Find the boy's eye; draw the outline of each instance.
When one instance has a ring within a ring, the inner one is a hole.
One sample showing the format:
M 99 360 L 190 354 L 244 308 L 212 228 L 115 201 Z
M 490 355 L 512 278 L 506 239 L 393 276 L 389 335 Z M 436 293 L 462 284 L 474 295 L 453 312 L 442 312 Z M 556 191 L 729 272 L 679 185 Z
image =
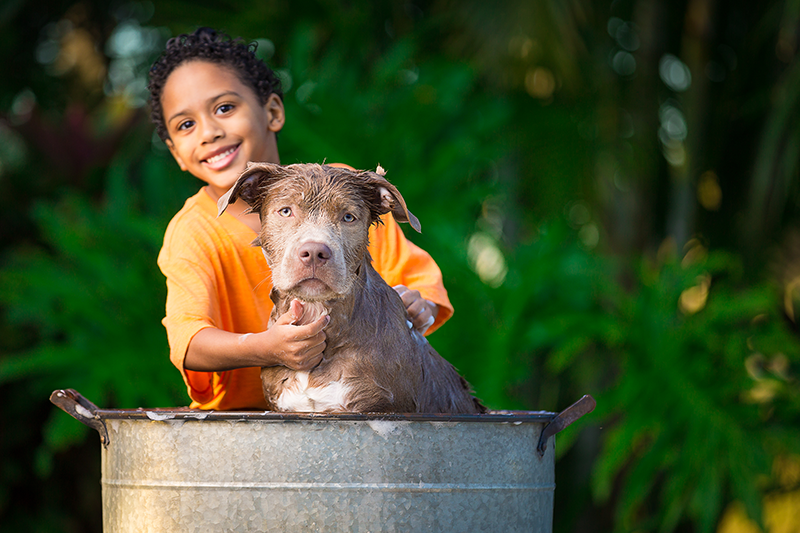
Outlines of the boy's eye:
M 278 211 L 279 214 L 284 217 L 290 217 L 292 214 L 292 209 L 288 207 L 284 207 Z
M 350 213 L 346 213 L 342 218 L 342 220 L 346 223 L 352 223 L 356 221 L 356 217 L 352 214 Z
M 229 112 L 234 109 L 234 105 L 230 104 L 221 104 L 217 109 L 217 114 L 224 114 Z
M 193 126 L 195 121 L 187 120 L 180 123 L 177 128 L 179 130 L 184 130 L 189 128 Z

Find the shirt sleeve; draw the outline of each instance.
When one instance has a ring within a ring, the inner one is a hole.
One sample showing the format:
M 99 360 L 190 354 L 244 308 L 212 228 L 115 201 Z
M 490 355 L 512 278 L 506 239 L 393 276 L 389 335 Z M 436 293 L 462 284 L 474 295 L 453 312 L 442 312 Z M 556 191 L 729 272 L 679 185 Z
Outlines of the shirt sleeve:
M 452 316 L 453 309 L 443 283 L 441 271 L 431 256 L 425 251 L 408 240 L 391 213 L 381 216 L 381 222 L 370 229 L 370 251 L 375 269 L 390 286 L 403 285 L 411 289 L 419 291 L 422 297 L 436 304 L 439 308 L 435 323 L 427 330 L 426 335 L 432 333 Z
M 175 228 L 168 228 L 163 247 L 158 258 L 158 264 L 166 279 L 167 288 L 166 315 L 162 322 L 166 329 L 170 348 L 170 360 L 181 373 L 188 388 L 189 395 L 195 402 L 206 403 L 215 396 L 213 373 L 205 372 L 196 372 L 185 369 L 184 362 L 188 346 L 195 335 L 204 328 L 218 326 L 215 315 L 220 313 L 213 304 L 215 291 L 213 270 L 208 263 L 207 254 L 201 242 L 191 238 L 177 238 Z

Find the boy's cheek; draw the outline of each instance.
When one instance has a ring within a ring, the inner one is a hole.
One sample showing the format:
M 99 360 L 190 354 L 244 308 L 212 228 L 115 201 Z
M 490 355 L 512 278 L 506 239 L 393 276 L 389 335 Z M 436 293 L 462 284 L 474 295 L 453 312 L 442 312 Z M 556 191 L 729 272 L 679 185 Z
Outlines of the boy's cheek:
M 166 140 L 166 144 L 171 154 L 176 161 L 179 166 L 183 171 L 187 171 L 187 167 L 180 156 L 178 154 L 171 140 Z

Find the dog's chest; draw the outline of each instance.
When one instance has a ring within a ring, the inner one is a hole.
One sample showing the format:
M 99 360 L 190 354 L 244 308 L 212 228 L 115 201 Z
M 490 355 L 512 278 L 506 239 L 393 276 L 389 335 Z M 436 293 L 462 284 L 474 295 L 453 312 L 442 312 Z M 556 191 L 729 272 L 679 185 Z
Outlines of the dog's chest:
M 282 411 L 303 412 L 345 411 L 350 387 L 341 380 L 332 381 L 320 386 L 315 386 L 311 383 L 309 372 L 294 372 L 283 384 L 277 398 L 274 402 L 277 408 Z

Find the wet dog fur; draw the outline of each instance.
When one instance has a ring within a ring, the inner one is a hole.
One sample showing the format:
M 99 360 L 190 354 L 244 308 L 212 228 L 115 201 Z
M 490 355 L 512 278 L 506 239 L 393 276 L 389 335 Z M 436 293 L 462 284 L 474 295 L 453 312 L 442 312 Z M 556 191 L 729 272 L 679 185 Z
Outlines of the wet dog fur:
M 308 324 L 326 313 L 332 318 L 326 329 L 326 346 L 321 363 L 308 373 L 279 366 L 262 368 L 261 376 L 265 398 L 271 410 L 325 412 L 484 413 L 485 408 L 472 394 L 468 385 L 451 364 L 439 355 L 420 332 L 410 327 L 403 301 L 373 268 L 367 247 L 369 226 L 389 211 L 398 222 L 407 222 L 419 232 L 420 222 L 410 213 L 400 192 L 379 173 L 312 164 L 282 166 L 268 163 L 251 163 L 219 203 L 219 215 L 239 197 L 261 216 L 261 230 L 254 244 L 261 246 L 272 273 L 272 299 L 274 303 L 270 326 L 298 300 L 302 305 L 302 315 L 295 323 Z

